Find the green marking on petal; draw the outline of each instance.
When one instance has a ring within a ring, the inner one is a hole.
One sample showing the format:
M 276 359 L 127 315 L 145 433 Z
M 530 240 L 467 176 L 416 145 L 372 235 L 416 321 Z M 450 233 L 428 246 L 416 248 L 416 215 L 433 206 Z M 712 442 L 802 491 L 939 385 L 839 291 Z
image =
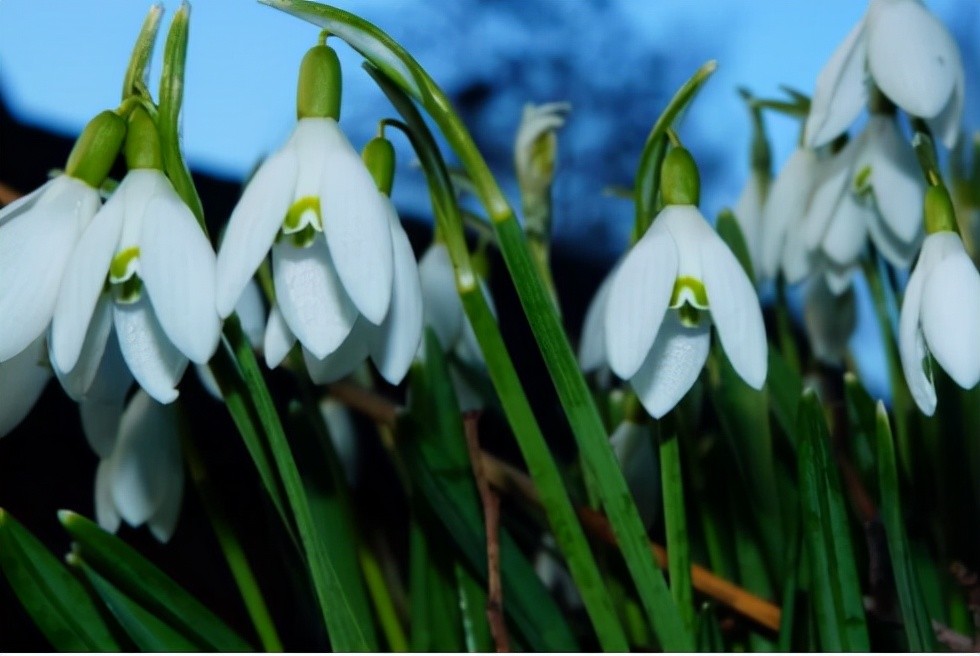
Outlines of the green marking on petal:
M 318 197 L 310 196 L 304 196 L 293 203 L 288 210 L 282 226 L 282 232 L 286 235 L 304 232 L 308 227 L 317 232 L 322 231 L 323 227 L 320 209 L 320 201 Z
M 143 285 L 140 277 L 134 274 L 118 283 L 112 285 L 113 296 L 116 302 L 122 304 L 131 304 L 136 302 L 140 299 Z
M 676 279 L 674 285 L 671 297 L 670 307 L 676 309 L 681 308 L 684 304 L 689 304 L 693 309 L 704 310 L 709 308 L 707 293 L 703 283 L 695 278 L 688 276 L 681 276 Z
M 286 236 L 296 248 L 305 248 L 311 246 L 318 233 L 314 226 L 308 224 L 300 229 L 299 231 L 290 233 L 286 235 Z
M 136 272 L 140 251 L 139 247 L 134 246 L 125 249 L 116 254 L 110 264 L 109 273 L 109 282 L 113 284 L 122 283 L 131 278 Z
M 677 309 L 679 319 L 684 327 L 693 328 L 698 326 L 701 320 L 702 310 L 698 309 L 687 303 L 685 303 Z
M 853 186 L 853 190 L 856 195 L 861 196 L 868 194 L 871 190 L 871 177 L 872 169 L 870 165 L 864 165 L 855 175 L 852 181 Z

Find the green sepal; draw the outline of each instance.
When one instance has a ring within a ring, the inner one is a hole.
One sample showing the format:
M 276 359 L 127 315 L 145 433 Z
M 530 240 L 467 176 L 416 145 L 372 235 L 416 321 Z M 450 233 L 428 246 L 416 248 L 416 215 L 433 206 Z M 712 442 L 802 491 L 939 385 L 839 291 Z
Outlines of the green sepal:
M 927 189 L 924 199 L 924 213 L 925 229 L 927 234 L 932 234 L 943 231 L 958 232 L 955 211 L 951 197 L 945 186 L 940 184 L 931 186 Z
M 688 150 L 682 147 L 677 147 L 669 151 L 665 157 L 661 171 L 661 194 L 666 205 L 697 205 L 699 201 L 700 189 L 700 181 L 696 163 Z
M 362 158 L 373 178 L 380 192 L 389 197 L 393 186 L 395 164 L 395 153 L 392 143 L 383 136 L 379 136 L 372 139 L 367 143 L 362 152 Z
M 335 51 L 327 45 L 317 45 L 307 51 L 301 63 L 297 91 L 297 118 L 326 118 L 339 119 L 341 96 L 341 70 L 339 60 Z
M 125 138 L 127 130 L 125 120 L 113 111 L 105 110 L 94 117 L 86 126 L 77 140 L 68 158 L 65 168 L 65 173 L 70 176 L 82 180 L 92 187 L 98 189 L 106 178 L 116 160 Z
M 126 162 L 129 169 L 163 169 L 163 159 L 160 138 L 155 122 L 143 107 L 137 105 L 129 115 L 124 150 Z

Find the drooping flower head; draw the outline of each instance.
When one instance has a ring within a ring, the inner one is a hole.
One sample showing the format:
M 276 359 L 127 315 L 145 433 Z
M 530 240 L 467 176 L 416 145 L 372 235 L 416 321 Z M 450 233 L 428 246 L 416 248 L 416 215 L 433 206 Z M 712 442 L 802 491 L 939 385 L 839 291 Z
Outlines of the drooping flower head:
M 81 234 L 101 205 L 99 189 L 116 159 L 126 133 L 125 121 L 113 111 L 105 111 L 96 116 L 85 128 L 75 144 L 65 167 L 65 172 L 33 192 L 0 210 L 0 363 L 9 360 L 25 350 L 45 332 L 51 321 L 66 264 Z
M 629 381 L 647 411 L 657 419 L 671 410 L 695 382 L 709 353 L 711 325 L 715 325 L 723 348 L 736 371 L 750 385 L 759 390 L 765 381 L 767 366 L 767 343 L 761 311 L 754 287 L 734 255 L 698 211 L 699 180 L 693 158 L 681 147 L 669 152 L 663 165 L 661 189 L 666 206 L 618 267 L 609 289 L 605 313 L 605 340 L 609 363 L 614 373 Z
M 221 325 L 214 306 L 215 255 L 196 218 L 163 172 L 159 137 L 153 119 L 139 106 L 129 116 L 125 151 L 129 170 L 117 189 L 83 232 L 67 264 L 65 277 L 58 294 L 49 346 L 52 364 L 68 394 L 80 399 L 90 387 L 101 362 L 111 330 L 115 332 L 125 362 L 137 382 L 159 403 L 169 403 L 177 398 L 176 388 L 189 360 L 205 363 L 217 348 Z
M 340 105 L 340 65 L 334 50 L 323 44 L 309 50 L 301 63 L 297 99 L 298 123 L 286 145 L 262 164 L 246 188 L 231 216 L 217 260 L 217 310 L 223 318 L 232 312 L 246 284 L 271 249 L 277 307 L 285 327 L 318 360 L 338 351 L 359 319 L 378 327 L 386 318 L 391 304 L 394 266 L 390 210 L 365 165 L 337 124 Z
M 931 186 L 925 196 L 926 237 L 917 263 L 909 279 L 902 305 L 899 326 L 899 348 L 903 369 L 912 395 L 922 412 L 932 416 L 937 404 L 931 363 L 934 359 L 957 384 L 966 389 L 974 387 L 980 379 L 980 274 L 966 252 L 957 232 L 954 211 L 948 192 L 941 186 Z

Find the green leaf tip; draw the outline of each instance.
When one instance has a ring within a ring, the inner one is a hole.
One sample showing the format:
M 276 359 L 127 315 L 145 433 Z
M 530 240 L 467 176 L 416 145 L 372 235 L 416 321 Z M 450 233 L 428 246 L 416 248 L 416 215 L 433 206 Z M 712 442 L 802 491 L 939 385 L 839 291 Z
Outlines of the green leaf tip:
M 73 520 L 78 517 L 78 514 L 73 511 L 65 509 L 57 510 L 57 516 L 59 521 L 63 526 L 68 527 L 70 523 L 73 523 Z

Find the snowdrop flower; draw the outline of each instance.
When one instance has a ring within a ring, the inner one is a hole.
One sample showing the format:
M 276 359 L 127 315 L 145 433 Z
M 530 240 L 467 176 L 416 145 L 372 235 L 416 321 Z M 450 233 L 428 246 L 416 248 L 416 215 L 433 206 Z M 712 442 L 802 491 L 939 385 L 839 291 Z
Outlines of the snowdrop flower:
M 43 334 L 14 357 L 4 362 L 0 362 L 0 438 L 12 431 L 28 414 L 39 398 L 51 376 L 51 372 L 46 363 L 46 352 Z
M 804 302 L 804 326 L 814 355 L 819 361 L 831 366 L 841 366 L 846 355 L 849 341 L 857 325 L 857 313 L 854 289 L 849 285 L 841 294 L 831 288 L 825 276 L 814 276 L 807 286 Z
M 67 261 L 80 235 L 100 207 L 99 188 L 116 158 L 125 134 L 125 123 L 115 112 L 107 111 L 95 117 L 86 127 L 77 141 L 65 167 L 65 172 L 33 192 L 0 210 L 0 363 L 9 360 L 36 342 L 49 326 Z
M 249 183 L 230 218 L 217 262 L 217 311 L 223 317 L 230 315 L 247 283 L 271 249 L 277 308 L 288 331 L 319 361 L 341 348 L 358 319 L 379 327 L 388 315 L 392 297 L 395 266 L 390 207 L 377 189 L 369 171 L 338 126 L 340 68 L 335 52 L 324 44 L 311 49 L 304 58 L 300 72 L 297 125 L 285 146 L 263 163 Z
M 928 190 L 926 198 L 926 219 L 930 234 L 926 237 L 917 263 L 909 279 L 902 305 L 899 324 L 899 349 L 904 373 L 913 397 L 923 413 L 931 416 L 935 412 L 937 401 L 932 375 L 930 355 L 950 376 L 957 384 L 966 389 L 974 387 L 980 379 L 980 274 L 966 253 L 961 239 L 955 231 L 955 221 L 951 202 L 945 188 L 933 186 Z
M 176 388 L 189 360 L 205 363 L 216 350 L 221 331 L 214 300 L 215 254 L 192 213 L 162 171 L 158 137 L 151 117 L 140 107 L 130 115 L 126 149 L 129 172 L 83 233 L 65 268 L 65 276 L 57 298 L 49 343 L 52 365 L 69 394 L 77 398 L 90 387 L 106 347 L 110 331 L 114 328 L 125 362 L 139 384 L 159 403 L 170 403 L 178 397 Z
M 821 169 L 821 162 L 815 150 L 801 147 L 794 151 L 772 184 L 764 205 L 761 219 L 760 268 L 760 278 L 772 279 L 781 271 L 790 284 L 799 283 L 809 272 L 809 264 L 801 227 Z
M 184 476 L 178 432 L 176 411 L 173 405 L 161 405 L 141 390 L 135 394 L 122 415 L 110 454 L 101 460 L 96 473 L 95 492 L 96 519 L 101 527 L 110 532 L 116 532 L 122 520 L 134 527 L 146 524 L 154 536 L 161 542 L 168 542 L 174 531 L 179 516 L 184 487 Z
M 610 442 L 619 463 L 644 525 L 648 530 L 653 526 L 657 519 L 661 505 L 661 485 L 659 459 L 654 449 L 654 437 L 648 423 L 637 423 L 626 418 L 610 435 Z
M 930 120 L 933 130 L 950 148 L 957 140 L 964 99 L 964 73 L 959 51 L 953 38 L 939 20 L 928 11 L 919 0 L 871 0 L 867 12 L 834 53 L 818 77 L 806 126 L 806 143 L 813 148 L 828 143 L 844 132 L 851 125 L 867 102 L 870 82 L 895 104 L 910 115 Z
M 628 380 L 647 411 L 657 419 L 668 413 L 692 386 L 707 359 L 712 324 L 716 325 L 719 339 L 736 372 L 751 386 L 760 390 L 765 380 L 767 367 L 767 343 L 761 311 L 754 287 L 734 255 L 697 210 L 698 186 L 696 167 L 688 151 L 677 147 L 669 153 L 663 164 L 661 189 L 667 204 L 649 229 L 626 256 L 613 279 L 606 304 L 605 321 L 606 348 L 613 373 Z
M 606 307 L 612 282 L 620 265 L 621 259 L 601 283 L 587 309 L 585 316 L 579 345 L 578 358 L 580 367 L 584 373 L 599 372 L 608 367 L 608 358 L 606 350 L 605 325 L 605 317 Z

